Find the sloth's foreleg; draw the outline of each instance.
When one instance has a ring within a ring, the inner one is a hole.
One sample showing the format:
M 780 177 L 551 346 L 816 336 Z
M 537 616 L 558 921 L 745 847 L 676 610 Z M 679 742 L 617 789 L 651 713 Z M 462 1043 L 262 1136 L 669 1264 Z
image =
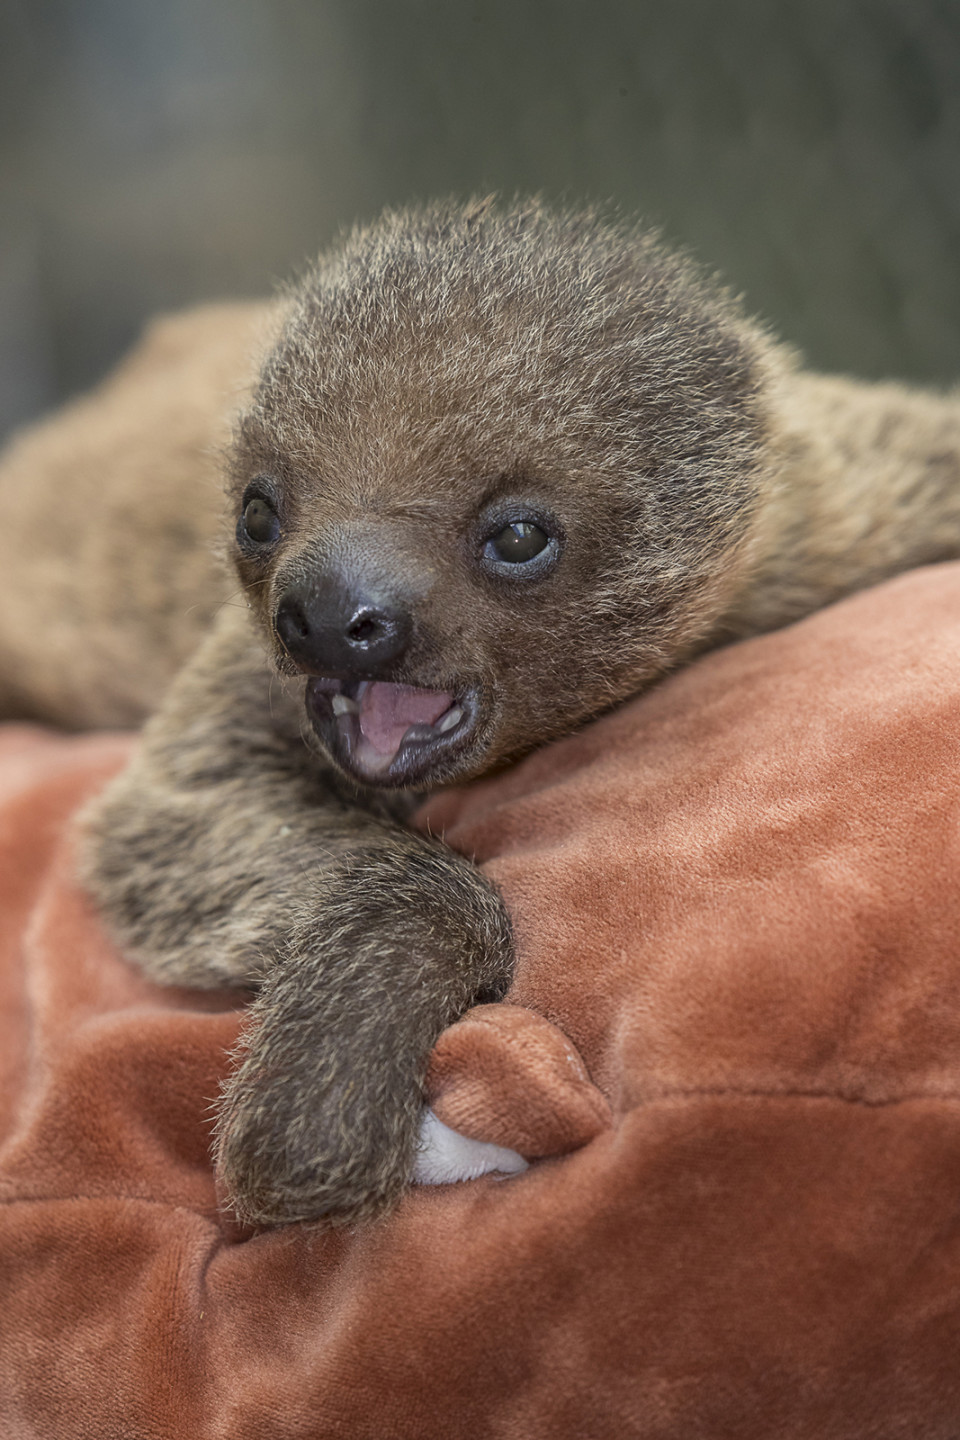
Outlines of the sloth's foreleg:
M 374 1213 L 395 1201 L 410 1176 L 422 1113 L 425 1064 L 438 1034 L 476 999 L 501 998 L 510 974 L 513 953 L 509 926 L 500 898 L 475 869 L 451 853 L 410 833 L 348 855 L 326 886 L 321 907 L 305 906 L 250 1012 L 238 1067 L 227 1084 L 216 1130 L 219 1169 L 242 1219 L 265 1224 L 325 1217 L 349 1222 Z
M 476 999 L 499 997 L 508 985 L 514 960 L 509 922 L 498 894 L 471 863 L 353 798 L 301 739 L 299 704 L 272 688 L 269 670 L 242 619 L 228 615 L 175 685 L 162 711 L 150 722 L 135 760 L 92 807 L 86 821 L 84 876 L 109 925 L 132 958 L 162 983 L 206 987 L 246 985 L 259 991 L 249 1014 L 236 1071 L 227 1082 L 217 1126 L 216 1157 L 232 1203 L 243 1218 L 262 1224 L 325 1216 L 346 1221 L 373 1214 L 396 1198 L 411 1173 L 422 1104 L 422 1082 L 430 1050 L 440 1031 Z

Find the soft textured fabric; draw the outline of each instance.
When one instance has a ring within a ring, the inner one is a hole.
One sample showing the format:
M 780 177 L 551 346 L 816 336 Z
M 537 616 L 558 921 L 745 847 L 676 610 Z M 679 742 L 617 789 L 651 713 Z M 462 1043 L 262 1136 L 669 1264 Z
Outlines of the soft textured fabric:
M 782 632 L 710 655 L 634 703 L 489 782 L 433 799 L 420 819 L 490 869 L 516 915 L 521 962 L 509 1006 L 479 1008 L 440 1038 L 430 1076 L 431 1097 L 440 1119 L 469 1135 L 519 1150 L 534 1162 L 519 1176 L 413 1190 L 390 1219 L 349 1233 L 302 1226 L 251 1237 L 220 1218 L 208 1159 L 209 1109 L 241 1018 L 229 1000 L 152 987 L 111 947 L 73 879 L 70 816 L 127 754 L 129 740 L 10 729 L 0 739 L 0 987 L 0 1432 L 6 1440 L 315 1440 L 481 1440 L 957 1440 L 960 1410 L 960 566 L 917 572 Z

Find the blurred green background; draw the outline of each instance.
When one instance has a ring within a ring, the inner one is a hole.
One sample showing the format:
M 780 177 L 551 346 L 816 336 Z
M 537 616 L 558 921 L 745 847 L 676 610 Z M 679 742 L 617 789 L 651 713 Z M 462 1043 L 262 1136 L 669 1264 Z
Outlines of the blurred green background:
M 262 293 L 356 217 L 372 217 L 384 204 L 442 193 L 540 191 L 551 197 L 611 199 L 651 220 L 729 279 L 817 367 L 945 382 L 960 375 L 960 0 L 336 0 L 0 0 L 0 431 L 93 381 L 132 339 L 148 313 L 208 297 Z

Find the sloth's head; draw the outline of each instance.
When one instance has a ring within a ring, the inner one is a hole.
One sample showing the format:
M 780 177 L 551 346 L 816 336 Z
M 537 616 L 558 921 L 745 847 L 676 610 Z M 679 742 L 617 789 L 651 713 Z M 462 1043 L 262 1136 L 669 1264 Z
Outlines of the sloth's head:
M 285 327 L 238 432 L 231 469 L 238 569 L 284 673 L 304 675 L 306 712 L 326 751 L 345 772 L 362 783 L 423 788 L 475 775 L 563 732 L 643 687 L 702 642 L 735 587 L 765 476 L 762 389 L 771 346 L 724 295 L 644 233 L 582 213 L 551 213 L 534 204 L 498 211 L 486 203 L 393 214 L 352 235 L 292 291 Z

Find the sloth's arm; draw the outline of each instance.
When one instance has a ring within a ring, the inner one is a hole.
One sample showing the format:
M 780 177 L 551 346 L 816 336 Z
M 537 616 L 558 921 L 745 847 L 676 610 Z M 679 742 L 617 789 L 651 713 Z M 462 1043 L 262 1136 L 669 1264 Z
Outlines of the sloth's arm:
M 424 1068 L 437 1034 L 476 998 L 503 994 L 513 966 L 510 928 L 500 897 L 471 864 L 373 808 L 365 810 L 301 738 L 301 705 L 273 680 L 245 612 L 227 610 L 146 730 L 136 758 L 87 814 L 84 877 L 118 939 L 149 974 L 166 983 L 196 986 L 249 985 L 260 989 L 246 1027 L 243 1054 L 221 1104 L 217 1145 L 220 1170 L 239 1214 L 261 1224 L 317 1217 L 356 1219 L 395 1199 L 409 1175 L 420 1117 Z
M 397 1198 L 410 1176 L 423 1108 L 422 1084 L 429 1054 L 441 1030 L 478 998 L 502 998 L 513 965 L 509 924 L 498 896 L 469 865 L 407 833 L 392 844 L 354 853 L 326 889 L 322 904 L 292 932 L 252 1008 L 244 1055 L 225 1091 L 217 1128 L 217 1162 L 237 1211 L 244 1219 L 269 1224 L 319 1217 L 350 1222 L 375 1213 Z

